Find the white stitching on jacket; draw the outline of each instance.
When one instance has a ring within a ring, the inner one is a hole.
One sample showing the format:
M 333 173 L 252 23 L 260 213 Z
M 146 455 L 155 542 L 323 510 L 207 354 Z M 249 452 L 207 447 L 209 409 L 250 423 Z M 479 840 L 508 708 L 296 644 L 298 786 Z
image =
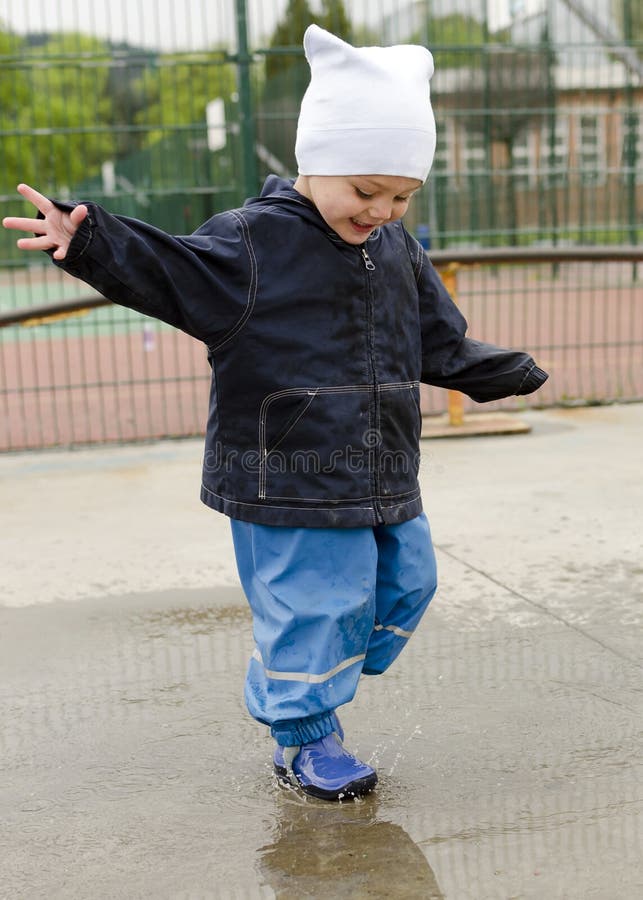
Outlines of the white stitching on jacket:
M 341 512 L 345 510 L 374 511 L 374 507 L 335 505 L 327 500 L 323 501 L 326 505 L 317 509 L 304 506 L 297 506 L 293 504 L 286 506 L 276 506 L 272 503 L 266 504 L 251 503 L 230 498 L 220 494 L 210 489 L 202 482 L 201 487 L 206 493 L 218 498 L 231 505 L 240 505 L 257 509 L 269 510 L 272 509 L 299 510 L 309 512 L 318 512 L 326 514 L 330 511 L 335 512 Z M 416 490 L 416 496 L 404 502 L 387 505 L 380 501 L 380 505 L 389 510 L 416 502 L 421 496 L 419 487 Z M 338 503 L 354 502 L 352 497 L 349 501 L 335 501 Z M 365 499 L 376 499 L 372 497 Z
M 318 512 L 326 514 L 330 511 L 359 510 L 360 511 L 374 511 L 374 507 L 354 506 L 334 506 L 327 501 L 327 506 L 317 509 L 312 509 L 308 507 L 291 505 L 285 506 L 276 506 L 272 503 L 268 505 L 255 503 L 251 503 L 230 498 L 213 491 L 202 482 L 202 490 L 232 505 L 240 505 L 257 509 L 270 510 L 268 509 L 300 510 L 308 512 Z
M 237 322 L 232 328 L 216 345 L 207 347 L 212 354 L 218 351 L 238 333 L 244 325 L 252 313 L 255 303 L 258 287 L 258 283 L 259 279 L 257 262 L 253 247 L 248 224 L 245 218 L 235 210 L 229 212 L 240 222 L 242 229 L 242 236 L 247 249 L 250 261 L 250 280 L 246 308 Z
M 273 401 L 288 396 L 300 394 L 312 394 L 311 399 L 294 421 L 286 433 L 280 437 L 280 444 L 301 418 L 318 394 L 368 392 L 374 387 L 368 383 L 363 385 L 346 385 L 319 387 L 309 387 L 287 388 L 267 395 L 262 402 L 259 414 L 259 479 L 258 494 L 260 499 L 266 499 L 267 471 L 267 460 L 271 452 L 277 448 L 278 444 L 269 451 L 267 447 L 266 430 L 268 410 Z M 375 388 L 378 393 L 398 389 L 418 387 L 419 381 L 407 381 L 376 384 Z M 327 498 L 306 498 L 313 502 Z M 288 499 L 275 496 L 274 499 Z M 351 500 L 360 499 L 351 497 L 346 499 Z M 403 493 L 391 496 L 403 496 Z

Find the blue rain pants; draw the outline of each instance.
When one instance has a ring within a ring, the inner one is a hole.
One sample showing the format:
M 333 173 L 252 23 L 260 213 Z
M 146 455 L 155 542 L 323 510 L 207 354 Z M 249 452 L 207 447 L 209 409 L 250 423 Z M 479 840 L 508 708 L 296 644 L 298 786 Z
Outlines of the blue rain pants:
M 391 665 L 411 637 L 436 590 L 436 566 L 428 521 L 423 514 L 402 524 L 348 529 L 280 527 L 231 520 L 236 559 L 241 581 L 252 611 L 255 646 L 249 665 L 245 689 L 245 701 L 252 717 L 271 727 L 271 735 L 283 746 L 295 746 L 314 741 L 336 730 L 335 708 L 352 700 L 361 674 L 381 674 Z

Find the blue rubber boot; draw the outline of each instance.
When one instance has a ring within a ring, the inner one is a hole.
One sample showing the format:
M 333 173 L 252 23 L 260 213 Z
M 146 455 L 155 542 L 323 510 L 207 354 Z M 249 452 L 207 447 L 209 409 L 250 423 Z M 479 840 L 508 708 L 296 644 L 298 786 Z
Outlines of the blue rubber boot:
M 317 798 L 331 801 L 354 798 L 369 793 L 377 784 L 377 775 L 374 769 L 362 762 L 344 749 L 340 737 L 334 732 L 318 740 L 298 747 L 277 747 L 274 758 L 275 773 L 282 782 L 299 786 L 303 792 Z

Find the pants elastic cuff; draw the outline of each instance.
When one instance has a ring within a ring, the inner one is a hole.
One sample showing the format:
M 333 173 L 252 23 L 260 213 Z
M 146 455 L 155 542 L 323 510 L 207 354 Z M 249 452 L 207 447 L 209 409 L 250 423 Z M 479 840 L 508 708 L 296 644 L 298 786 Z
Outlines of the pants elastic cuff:
M 300 719 L 286 720 L 274 723 L 271 729 L 271 734 L 280 746 L 298 746 L 316 741 L 337 730 L 339 726 L 335 712 L 330 712 Z

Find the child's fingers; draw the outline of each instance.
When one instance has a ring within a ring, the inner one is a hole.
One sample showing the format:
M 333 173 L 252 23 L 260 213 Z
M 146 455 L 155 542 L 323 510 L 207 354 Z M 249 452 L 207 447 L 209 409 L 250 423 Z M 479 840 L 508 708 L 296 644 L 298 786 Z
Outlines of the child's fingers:
M 46 197 L 28 185 L 24 184 L 20 184 L 17 189 L 20 194 L 37 208 L 45 215 L 54 208 L 52 202 Z
M 22 250 L 45 250 L 60 246 L 58 242 L 53 240 L 49 235 L 44 235 L 40 237 L 30 238 L 22 238 L 17 241 L 17 247 Z
M 77 228 L 83 220 L 87 217 L 88 213 L 87 207 L 83 204 L 78 204 L 70 213 L 70 220 L 72 224 Z
M 16 217 L 5 217 L 2 222 L 5 228 L 16 230 L 29 231 L 38 234 L 44 234 L 47 230 L 47 222 L 43 219 L 36 219 Z

